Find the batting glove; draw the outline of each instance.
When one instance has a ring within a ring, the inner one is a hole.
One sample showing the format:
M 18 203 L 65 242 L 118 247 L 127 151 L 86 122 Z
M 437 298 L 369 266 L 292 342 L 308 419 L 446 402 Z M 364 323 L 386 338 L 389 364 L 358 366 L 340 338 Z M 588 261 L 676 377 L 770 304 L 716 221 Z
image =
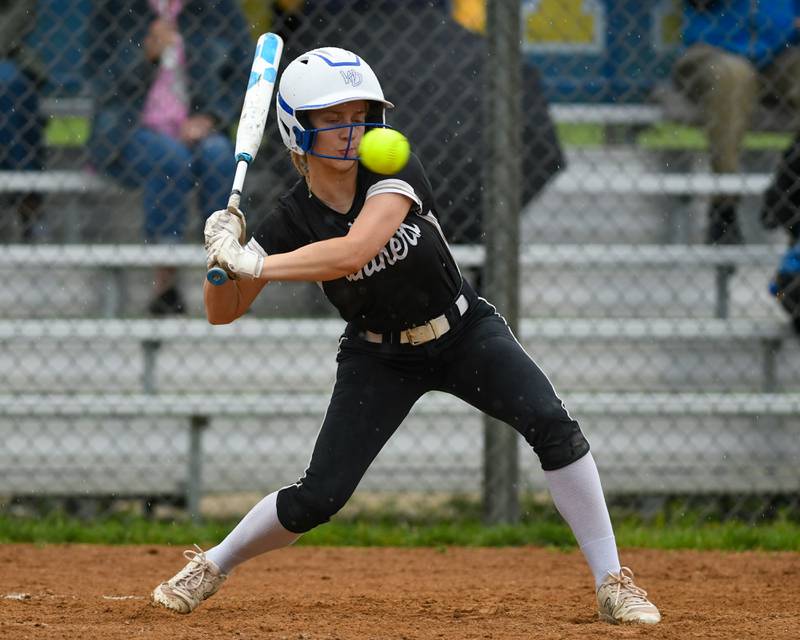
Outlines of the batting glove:
M 227 272 L 236 276 L 254 279 L 260 277 L 263 265 L 264 257 L 254 251 L 242 247 L 237 239 L 228 235 L 223 235 L 213 242 L 208 255 L 209 260 L 223 268 Z
M 225 240 L 232 238 L 227 234 L 223 233 L 216 236 L 206 239 L 205 246 L 207 261 L 207 268 L 210 269 L 213 267 L 218 266 L 216 255 L 219 249 Z
M 242 246 L 246 240 L 246 227 L 244 214 L 237 208 L 232 208 L 228 209 L 218 210 L 211 214 L 206 221 L 204 231 L 205 245 L 207 250 L 214 239 L 222 235 L 227 235 L 237 239 Z

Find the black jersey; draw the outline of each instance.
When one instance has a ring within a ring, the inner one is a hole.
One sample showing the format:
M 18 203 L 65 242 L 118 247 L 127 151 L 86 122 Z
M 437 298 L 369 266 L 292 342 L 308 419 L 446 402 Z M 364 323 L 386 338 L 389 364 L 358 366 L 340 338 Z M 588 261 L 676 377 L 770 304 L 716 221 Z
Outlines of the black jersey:
M 410 211 L 399 228 L 378 255 L 356 272 L 339 279 L 321 283 L 326 296 L 337 308 L 343 319 L 363 329 L 379 332 L 396 331 L 420 324 L 443 313 L 457 296 L 461 286 L 461 275 L 442 233 L 436 215 L 430 183 L 418 158 L 412 154 L 406 168 L 391 176 L 375 174 L 359 164 L 355 197 L 350 210 L 345 214 L 337 212 L 309 193 L 303 179 L 279 200 L 278 205 L 258 226 L 248 246 L 265 254 L 285 253 L 310 243 L 345 235 L 369 197 L 383 193 L 400 193 L 413 201 Z

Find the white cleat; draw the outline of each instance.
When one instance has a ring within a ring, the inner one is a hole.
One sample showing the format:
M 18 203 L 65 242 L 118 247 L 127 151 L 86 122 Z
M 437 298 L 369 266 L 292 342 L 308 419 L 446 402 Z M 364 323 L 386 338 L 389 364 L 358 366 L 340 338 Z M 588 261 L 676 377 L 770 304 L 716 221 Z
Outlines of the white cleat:
M 634 584 L 633 579 L 633 573 L 628 567 L 622 567 L 618 575 L 610 572 L 606 579 L 597 590 L 597 597 L 600 619 L 613 624 L 629 623 L 657 624 L 661 619 L 659 611 L 647 598 L 647 592 Z
M 183 555 L 189 562 L 181 571 L 168 581 L 157 586 L 152 593 L 153 601 L 169 609 L 185 614 L 192 612 L 202 601 L 210 597 L 220 588 L 227 577 L 214 563 L 206 558 L 204 552 L 195 544 L 196 551 L 188 550 L 184 551 Z

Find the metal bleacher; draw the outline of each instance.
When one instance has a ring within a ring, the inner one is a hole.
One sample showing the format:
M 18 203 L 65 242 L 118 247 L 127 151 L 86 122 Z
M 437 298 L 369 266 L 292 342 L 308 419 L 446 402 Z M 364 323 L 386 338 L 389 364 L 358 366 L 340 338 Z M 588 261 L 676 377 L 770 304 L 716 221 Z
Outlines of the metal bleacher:
M 618 493 L 652 490 L 674 492 L 753 490 L 780 492 L 797 490 L 793 462 L 782 457 L 795 434 L 792 425 L 800 407 L 798 342 L 765 289 L 781 250 L 773 241 L 732 248 L 665 242 L 669 234 L 647 222 L 640 241 L 610 243 L 602 234 L 558 240 L 559 224 L 573 232 L 584 223 L 569 218 L 582 208 L 563 206 L 564 201 L 625 196 L 662 200 L 679 195 L 703 199 L 718 178 L 707 175 L 623 175 L 608 181 L 581 172 L 580 163 L 572 163 L 525 216 L 536 221 L 537 237 L 555 242 L 521 246 L 522 273 L 520 339 L 548 372 L 573 413 L 586 425 L 600 460 L 616 429 L 634 429 L 643 418 L 663 420 L 668 433 L 689 433 L 730 444 L 730 465 L 709 469 L 701 486 L 696 479 L 708 460 L 675 444 L 657 456 L 651 452 L 626 453 L 626 465 L 601 468 L 607 490 Z M 141 421 L 143 434 L 158 425 L 182 436 L 163 449 L 170 465 L 132 454 L 122 460 L 76 452 L 27 487 L 34 491 L 126 495 L 183 495 L 191 512 L 198 513 L 204 482 L 218 491 L 252 488 L 253 470 L 246 463 L 233 477 L 225 461 L 204 459 L 203 451 L 215 446 L 213 433 L 252 421 L 287 425 L 305 424 L 310 439 L 322 415 L 333 378 L 336 338 L 342 328 L 340 320 L 271 317 L 267 303 L 253 310 L 260 318 L 244 318 L 230 326 L 213 327 L 200 318 L 176 320 L 143 319 L 133 304 L 152 264 L 174 266 L 199 283 L 204 263 L 202 248 L 196 246 L 82 245 L 5 245 L 0 252 L 0 271 L 4 278 L 31 278 L 45 272 L 64 284 L 43 306 L 11 299 L 8 290 L 0 294 L 8 318 L 0 322 L 0 338 L 10 367 L 31 344 L 80 361 L 87 373 L 66 380 L 54 370 L 28 372 L 0 395 L 0 415 L 34 429 L 43 421 L 101 425 L 115 433 Z M 435 418 L 440 425 L 473 423 L 481 418 L 461 402 L 433 393 L 408 417 L 411 425 Z M 242 367 L 228 366 L 225 392 L 197 391 L 214 384 L 206 364 L 225 351 Z M 733 438 L 744 439 L 755 428 L 770 429 L 770 444 L 764 452 L 738 451 Z M 304 451 L 259 477 L 260 482 L 284 483 L 307 455 Z M 80 470 L 104 464 L 128 471 L 109 484 L 108 478 L 94 485 Z M 462 267 L 477 267 L 485 261 L 482 247 L 458 246 L 453 248 Z M 731 187 L 754 195 L 763 184 L 764 176 L 728 176 Z M 277 375 L 259 380 L 266 392 L 252 386 L 252 376 L 234 373 L 255 369 L 263 358 Z M 650 487 L 630 482 L 628 470 L 646 463 L 655 470 Z M 536 215 L 548 198 L 559 198 L 559 218 Z M 109 378 L 106 361 L 120 358 L 126 363 Z M 656 209 L 642 211 L 632 225 L 656 216 Z M 661 282 L 685 282 L 678 295 Z M 8 473 L 25 474 L 26 457 Z M 381 459 L 397 472 L 390 452 Z M 403 481 L 392 475 L 393 486 L 402 491 Z M 642 360 L 649 362 L 645 375 L 637 368 Z M 468 482 L 453 471 L 452 482 Z M 280 355 L 271 353 L 270 345 L 280 345 Z M 760 282 L 763 291 L 753 292 L 753 282 Z M 447 455 L 472 455 L 458 449 Z

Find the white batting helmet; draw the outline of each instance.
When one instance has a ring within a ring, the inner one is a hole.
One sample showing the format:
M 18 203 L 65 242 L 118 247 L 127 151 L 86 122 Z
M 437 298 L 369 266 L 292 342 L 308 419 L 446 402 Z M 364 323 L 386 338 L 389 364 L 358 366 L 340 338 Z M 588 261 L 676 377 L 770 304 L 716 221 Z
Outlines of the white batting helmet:
M 385 108 L 395 106 L 386 100 L 377 77 L 369 65 L 355 53 L 340 48 L 326 47 L 312 50 L 299 56 L 288 65 L 282 74 L 276 98 L 276 103 L 278 126 L 284 143 L 288 149 L 302 155 L 312 148 L 315 131 L 301 121 L 302 116 L 299 112 L 324 108 L 354 100 L 369 100 L 367 125 L 380 126 L 385 125 Z

